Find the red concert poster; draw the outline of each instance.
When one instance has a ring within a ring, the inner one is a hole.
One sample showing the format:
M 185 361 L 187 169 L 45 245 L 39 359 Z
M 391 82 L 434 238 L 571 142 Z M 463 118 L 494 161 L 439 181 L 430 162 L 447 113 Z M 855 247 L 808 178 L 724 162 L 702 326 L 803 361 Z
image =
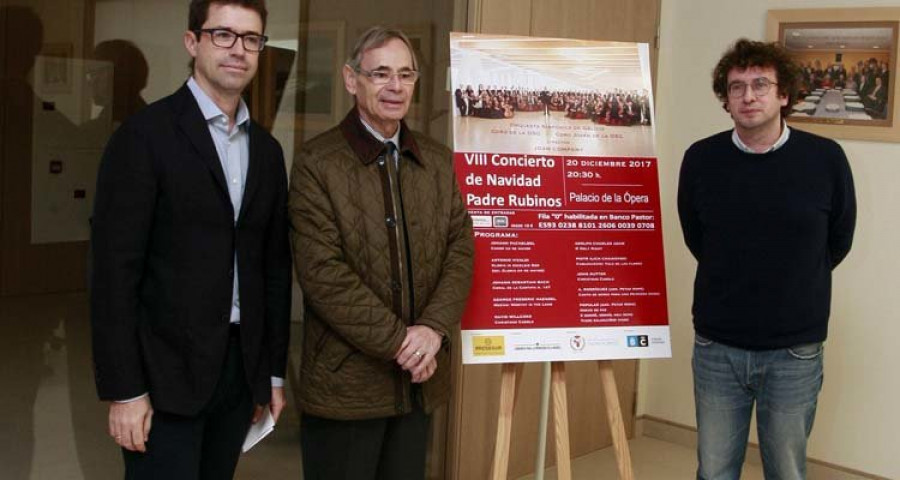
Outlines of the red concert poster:
M 451 34 L 451 58 L 455 167 L 463 199 L 473 219 L 476 247 L 474 284 L 462 325 L 463 363 L 491 363 L 669 357 L 671 353 L 668 320 L 648 48 L 643 44 L 464 34 Z

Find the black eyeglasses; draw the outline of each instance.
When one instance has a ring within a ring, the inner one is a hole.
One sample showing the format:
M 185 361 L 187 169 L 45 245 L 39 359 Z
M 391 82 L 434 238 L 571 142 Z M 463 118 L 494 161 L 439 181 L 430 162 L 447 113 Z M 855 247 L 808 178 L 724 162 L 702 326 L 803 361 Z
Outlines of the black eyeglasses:
M 239 34 L 227 29 L 215 28 L 210 29 L 204 29 L 196 30 L 195 33 L 199 38 L 202 33 L 208 33 L 213 44 L 218 47 L 225 48 L 232 48 L 239 37 L 241 39 L 244 50 L 250 52 L 262 52 L 269 37 L 253 33 L 249 33 Z
M 750 83 L 738 82 L 734 82 L 728 85 L 728 95 L 733 98 L 739 98 L 744 96 L 747 88 L 749 87 L 754 95 L 758 97 L 764 96 L 769 92 L 772 85 L 778 85 L 777 83 L 772 81 L 765 77 L 760 77 L 753 79 Z
M 374 85 L 387 85 L 395 75 L 402 84 L 406 84 L 408 85 L 415 84 L 419 76 L 419 72 L 414 70 L 401 70 L 397 72 L 392 72 L 388 70 L 379 69 L 370 71 L 361 68 L 356 68 L 357 72 L 367 77 Z

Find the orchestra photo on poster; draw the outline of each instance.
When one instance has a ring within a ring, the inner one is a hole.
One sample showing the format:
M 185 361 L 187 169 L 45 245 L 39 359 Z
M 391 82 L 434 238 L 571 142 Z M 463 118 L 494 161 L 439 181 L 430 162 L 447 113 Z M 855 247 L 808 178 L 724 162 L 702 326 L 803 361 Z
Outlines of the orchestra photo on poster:
M 530 151 L 550 154 L 653 155 L 653 120 L 649 57 L 641 53 L 638 44 L 560 39 L 546 39 L 484 35 L 474 38 L 470 35 L 460 35 L 451 39 L 451 49 L 454 131 L 463 151 L 506 151 L 514 145 L 521 148 L 523 140 L 530 140 Z

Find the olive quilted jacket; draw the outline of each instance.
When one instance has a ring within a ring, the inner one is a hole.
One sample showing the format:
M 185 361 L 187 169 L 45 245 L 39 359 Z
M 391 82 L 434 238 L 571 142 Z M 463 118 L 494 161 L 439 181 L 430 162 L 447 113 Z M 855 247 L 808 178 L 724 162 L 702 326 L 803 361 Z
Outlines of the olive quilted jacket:
M 446 401 L 450 392 L 450 343 L 456 334 L 471 284 L 473 250 L 472 225 L 458 190 L 449 149 L 401 124 L 399 181 L 392 163 L 385 161 L 386 147 L 365 130 L 354 108 L 339 125 L 303 145 L 293 162 L 289 203 L 295 264 L 304 299 L 304 333 L 299 404 L 306 413 L 337 420 L 386 417 L 410 412 L 414 392 L 409 375 L 393 361 L 410 324 L 429 325 L 445 339 L 437 358 L 437 371 L 421 388 L 423 404 L 427 413 Z

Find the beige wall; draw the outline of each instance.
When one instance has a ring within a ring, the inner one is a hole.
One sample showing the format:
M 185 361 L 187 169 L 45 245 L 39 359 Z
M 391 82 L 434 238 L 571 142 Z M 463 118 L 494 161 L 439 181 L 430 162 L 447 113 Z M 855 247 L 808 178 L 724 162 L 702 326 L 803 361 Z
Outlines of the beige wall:
M 896 437 L 900 429 L 900 417 L 896 413 L 896 400 L 900 394 L 900 351 L 895 344 L 900 335 L 900 315 L 897 302 L 900 285 L 900 253 L 895 246 L 900 242 L 900 224 L 897 220 L 900 197 L 895 184 L 900 176 L 900 144 L 839 140 L 850 160 L 855 178 L 859 208 L 857 231 L 853 251 L 835 273 L 831 322 L 825 360 L 825 385 L 819 401 L 816 423 L 810 442 L 809 455 L 819 460 L 891 478 L 900 478 Z M 695 263 L 682 242 L 675 204 L 678 170 L 684 150 L 695 140 L 730 127 L 732 123 L 716 101 L 710 87 L 710 71 L 726 47 L 740 35 L 759 40 L 765 36 L 766 9 L 878 6 L 900 6 L 899 1 L 855 0 L 791 0 L 750 2 L 743 0 L 662 0 L 661 23 L 661 43 L 657 97 L 658 139 L 673 348 L 673 359 L 644 361 L 641 366 L 639 414 L 649 415 L 686 425 L 695 426 L 690 365 L 692 334 L 690 307 Z

